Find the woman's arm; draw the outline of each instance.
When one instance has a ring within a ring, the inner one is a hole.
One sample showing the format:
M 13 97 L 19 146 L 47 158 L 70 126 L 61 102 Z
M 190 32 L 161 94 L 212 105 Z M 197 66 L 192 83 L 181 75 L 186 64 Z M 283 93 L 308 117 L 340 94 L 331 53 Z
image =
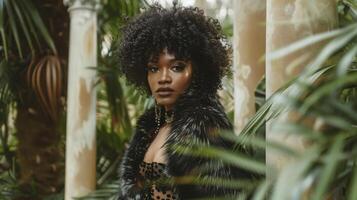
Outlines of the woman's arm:
M 140 137 L 140 133 L 136 133 L 132 139 L 128 148 L 125 153 L 119 169 L 120 181 L 120 187 L 122 199 L 129 200 L 141 200 L 143 195 L 143 188 L 140 188 L 137 179 L 139 167 L 138 154 L 138 149 L 140 152 L 139 145 Z
M 143 159 L 148 146 L 150 142 L 150 130 L 154 128 L 155 124 L 153 122 L 152 117 L 154 116 L 153 109 L 150 109 L 142 115 L 138 120 L 136 130 L 123 157 L 121 164 L 119 168 L 120 184 L 120 192 L 123 199 L 128 200 L 145 199 L 144 197 L 148 193 L 142 183 L 138 180 L 139 166 Z

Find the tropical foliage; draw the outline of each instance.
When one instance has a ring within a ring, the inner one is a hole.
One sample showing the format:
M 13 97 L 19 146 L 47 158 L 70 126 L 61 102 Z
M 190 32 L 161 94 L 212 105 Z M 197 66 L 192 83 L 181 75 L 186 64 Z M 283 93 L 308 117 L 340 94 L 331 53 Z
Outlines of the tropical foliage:
M 33 197 L 39 198 L 59 190 L 63 184 L 63 149 L 60 142 L 61 136 L 59 129 L 63 107 L 62 101 L 64 90 L 64 79 L 66 52 L 68 45 L 67 23 L 68 14 L 64 9 L 63 4 L 55 5 L 58 1 L 20 1 L 0 0 L 0 32 L 1 36 L 0 61 L 1 68 L 0 79 L 0 132 L 2 145 L 0 154 L 1 172 L 1 178 L 4 182 L 1 191 L 6 199 L 14 199 L 13 193 L 21 199 L 25 199 Z M 8 188 L 18 188 L 10 193 Z M 46 13 L 44 17 L 39 13 Z M 62 50 L 57 51 L 56 46 Z M 53 22 L 58 25 L 53 26 Z
M 338 5 L 340 17 L 340 27 L 333 31 L 320 34 L 306 38 L 268 55 L 268 59 L 277 59 L 314 44 L 323 42 L 326 44 L 315 58 L 307 65 L 299 76 L 271 96 L 250 121 L 239 136 L 229 138 L 248 148 L 274 150 L 282 154 L 291 161 L 283 167 L 280 172 L 275 172 L 271 165 L 266 166 L 266 170 L 269 176 L 261 181 L 256 187 L 246 188 L 245 192 L 252 195 L 254 199 L 272 199 L 276 200 L 295 199 L 345 199 L 352 200 L 357 198 L 356 144 L 357 140 L 357 98 L 356 94 L 357 86 L 356 61 L 357 45 L 356 41 L 357 1 L 340 1 Z M 272 126 L 271 130 L 276 134 L 283 133 L 292 135 L 304 142 L 305 148 L 302 152 L 289 146 L 269 140 L 265 141 L 259 138 L 268 122 Z M 255 158 L 248 158 L 238 155 L 234 155 L 230 152 L 216 152 L 211 150 L 200 155 L 214 156 L 247 169 L 257 169 L 263 163 L 254 163 Z M 279 120 L 291 112 L 297 118 L 290 122 Z M 241 187 L 238 183 L 236 187 Z
M 264 80 L 256 91 L 258 111 L 238 137 L 222 133 L 223 136 L 248 149 L 253 149 L 256 156 L 248 157 L 236 152 L 227 152 L 219 149 L 201 148 L 191 153 L 200 156 L 207 156 L 221 159 L 226 162 L 262 175 L 253 180 L 236 180 L 230 181 L 212 180 L 211 184 L 223 184 L 227 186 L 239 188 L 243 191 L 239 199 L 272 199 L 276 200 L 297 199 L 357 199 L 357 126 L 357 76 L 356 72 L 357 36 L 357 2 L 353 0 L 340 0 L 338 5 L 340 27 L 336 30 L 307 38 L 269 55 L 269 59 L 276 59 L 319 42 L 326 44 L 315 59 L 310 62 L 300 76 L 290 82 L 264 102 Z M 65 127 L 64 118 L 65 81 L 68 41 L 68 14 L 62 0 L 0 0 L 0 141 L 0 199 L 63 199 L 64 131 Z M 140 8 L 149 5 L 144 1 L 108 0 L 102 2 L 102 10 L 98 15 L 99 33 L 98 38 L 99 66 L 93 70 L 98 70 L 97 141 L 98 145 L 97 162 L 97 180 L 98 190 L 84 199 L 115 199 L 118 189 L 116 169 L 131 133 L 134 121 L 152 102 L 125 83 L 116 70 L 115 46 L 120 35 L 120 27 L 125 24 L 127 19 L 134 16 L 140 12 Z M 307 144 L 305 151 L 301 152 L 287 146 L 264 139 L 266 123 L 272 123 L 272 130 L 298 136 Z M 264 178 L 265 170 L 272 170 L 271 166 L 265 166 L 264 154 L 265 148 L 277 150 L 293 161 L 268 179 Z M 288 123 L 277 120 L 287 112 L 297 113 L 297 119 Z M 223 87 L 229 91 L 222 96 L 227 99 L 232 99 L 233 84 L 228 79 Z M 229 36 L 233 30 L 228 21 L 224 27 Z M 52 83 L 58 87 L 45 88 L 43 83 Z M 53 72 L 53 77 L 42 76 L 48 72 Z M 227 109 L 233 117 L 232 106 Z M 38 162 L 44 164 L 45 168 L 39 168 Z M 54 165 L 57 173 L 50 170 Z M 197 184 L 204 183 L 198 179 Z
M 0 28 L 1 38 L 0 51 L 1 55 L 0 82 L 0 113 L 1 117 L 0 132 L 2 145 L 0 149 L 0 199 L 63 199 L 65 121 L 66 117 L 63 108 L 65 97 L 67 63 L 69 18 L 67 9 L 63 6 L 63 0 L 50 0 L 14 1 L 0 0 Z M 147 5 L 140 1 L 109 0 L 101 2 L 102 7 L 98 17 L 99 34 L 98 43 L 99 60 L 98 67 L 93 69 L 98 71 L 98 88 L 97 165 L 98 185 L 117 179 L 115 175 L 117 166 L 132 131 L 131 125 L 134 119 L 152 103 L 132 88 L 124 84 L 126 82 L 119 77 L 116 68 L 118 64 L 115 57 L 115 45 L 119 36 L 121 26 L 131 17 L 137 14 L 140 8 Z M 47 166 L 57 169 L 58 173 L 47 169 Z M 57 75 L 48 79 L 47 73 Z M 55 88 L 45 88 L 49 85 L 55 85 Z M 52 161 L 56 159 L 56 166 Z M 56 187 L 51 187 L 56 183 Z
M 99 57 L 99 67 L 95 69 L 99 72 L 98 108 L 97 141 L 98 148 L 97 165 L 98 184 L 101 185 L 109 180 L 115 180 L 116 169 L 124 150 L 124 145 L 128 140 L 131 135 L 132 129 L 132 118 L 140 114 L 144 107 L 133 109 L 134 105 L 145 106 L 145 99 L 132 88 L 125 85 L 125 81 L 119 78 L 118 69 L 118 64 L 115 53 L 117 41 L 120 36 L 120 29 L 129 18 L 137 14 L 143 5 L 140 1 L 127 1 L 113 0 L 105 2 L 102 9 L 106 12 L 101 12 L 98 17 L 99 21 L 100 40 L 99 41 L 99 52 L 103 52 Z

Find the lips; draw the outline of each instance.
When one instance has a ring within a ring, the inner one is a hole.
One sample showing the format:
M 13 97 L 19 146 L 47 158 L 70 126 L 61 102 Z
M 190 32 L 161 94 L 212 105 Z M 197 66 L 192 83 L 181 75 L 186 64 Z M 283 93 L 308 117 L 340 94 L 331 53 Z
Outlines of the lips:
M 160 89 L 156 90 L 156 93 L 160 96 L 164 97 L 169 96 L 173 93 L 174 90 L 170 88 L 158 88 Z

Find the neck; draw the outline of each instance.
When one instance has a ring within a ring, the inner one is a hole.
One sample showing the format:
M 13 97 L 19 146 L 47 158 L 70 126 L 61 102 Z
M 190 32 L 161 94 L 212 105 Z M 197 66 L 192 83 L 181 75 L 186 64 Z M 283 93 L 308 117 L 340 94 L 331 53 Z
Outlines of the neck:
M 170 112 L 172 109 L 172 105 L 166 105 L 168 106 L 164 106 L 166 112 Z

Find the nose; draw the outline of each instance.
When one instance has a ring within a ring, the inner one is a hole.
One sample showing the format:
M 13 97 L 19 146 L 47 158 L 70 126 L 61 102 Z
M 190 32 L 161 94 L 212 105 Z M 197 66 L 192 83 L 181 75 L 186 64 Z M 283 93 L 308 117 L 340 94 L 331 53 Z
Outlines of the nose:
M 171 83 L 172 79 L 171 75 L 170 74 L 168 69 L 164 68 L 163 69 L 160 75 L 159 82 L 157 83 L 162 84 L 166 84 Z

